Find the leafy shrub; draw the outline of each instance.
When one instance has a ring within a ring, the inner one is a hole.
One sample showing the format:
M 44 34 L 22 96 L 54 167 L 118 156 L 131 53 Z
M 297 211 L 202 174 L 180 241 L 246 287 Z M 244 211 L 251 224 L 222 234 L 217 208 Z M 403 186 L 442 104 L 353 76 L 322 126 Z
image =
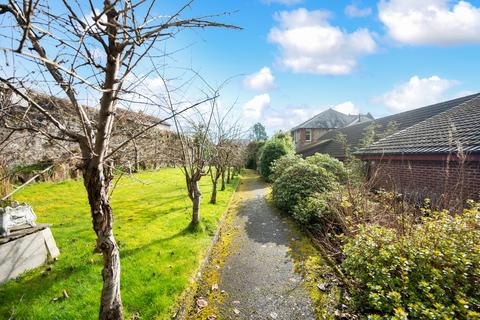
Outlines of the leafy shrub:
M 287 154 L 274 161 L 271 166 L 271 170 L 272 172 L 270 176 L 270 180 L 273 181 L 277 180 L 287 169 L 297 163 L 304 161 L 299 155 L 293 154 Z
M 344 166 L 343 163 L 327 154 L 316 153 L 312 156 L 306 158 L 307 162 L 326 169 L 327 171 L 331 173 L 336 177 L 339 182 L 345 182 L 347 178 L 347 171 Z
M 262 147 L 260 156 L 259 161 L 259 169 L 261 174 L 265 180 L 269 181 L 270 176 L 272 171 L 271 166 L 274 161 L 285 155 L 294 153 L 292 148 L 283 140 L 274 138 L 267 141 L 263 147 Z
M 294 148 L 294 146 L 291 134 L 288 132 L 278 131 L 273 135 L 272 140 L 279 140 L 283 142 L 287 148 L 293 152 Z
M 293 208 L 304 199 L 316 193 L 322 193 L 333 189 L 336 183 L 335 181 L 335 177 L 325 169 L 305 162 L 298 162 L 286 170 L 279 178 L 274 181 L 272 188 L 272 198 L 277 207 L 291 214 Z
M 336 220 L 336 216 L 335 212 L 331 210 L 329 203 L 329 193 L 318 193 L 301 200 L 293 209 L 293 218 L 300 224 L 316 230 L 323 229 L 327 225 L 332 223 Z
M 421 223 L 414 225 L 406 232 L 402 233 L 395 229 L 373 225 L 367 225 L 360 228 L 360 232 L 354 237 L 347 240 L 343 251 L 345 258 L 342 265 L 346 275 L 352 279 L 355 286 L 351 291 L 351 300 L 353 311 L 373 319 L 480 319 L 480 210 L 479 207 L 465 211 L 463 215 L 452 216 L 445 212 L 430 212 L 428 217 L 422 219 Z

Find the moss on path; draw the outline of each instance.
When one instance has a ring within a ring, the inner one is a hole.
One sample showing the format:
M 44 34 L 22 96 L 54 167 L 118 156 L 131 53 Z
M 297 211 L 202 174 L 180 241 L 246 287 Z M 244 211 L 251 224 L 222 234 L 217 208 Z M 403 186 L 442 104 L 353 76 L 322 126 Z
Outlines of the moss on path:
M 317 289 L 317 284 L 323 271 L 318 253 L 308 238 L 300 232 L 289 219 L 271 207 L 266 199 L 269 189 L 252 170 L 242 177 L 240 188 L 234 197 L 235 205 L 231 207 L 222 229 L 220 240 L 214 248 L 212 258 L 199 282 L 196 299 L 205 299 L 208 303 L 207 307 L 193 307 L 190 314 L 190 319 L 314 319 L 318 317 L 325 318 L 329 310 L 323 307 L 329 299 Z

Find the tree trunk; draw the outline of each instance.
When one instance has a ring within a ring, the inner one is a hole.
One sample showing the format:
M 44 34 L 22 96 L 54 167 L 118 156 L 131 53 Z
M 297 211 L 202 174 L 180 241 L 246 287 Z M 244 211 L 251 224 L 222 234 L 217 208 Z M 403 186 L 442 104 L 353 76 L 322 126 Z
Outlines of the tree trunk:
M 113 234 L 113 212 L 109 202 L 108 191 L 112 176 L 111 173 L 107 173 L 107 178 L 105 175 L 103 164 L 98 165 L 89 165 L 84 174 L 84 183 L 88 196 L 92 217 L 93 227 L 97 237 L 96 246 L 103 256 L 103 268 L 102 272 L 103 284 L 99 317 L 100 320 L 116 320 L 123 319 L 123 310 L 120 292 L 120 260 L 119 249 Z
M 221 191 L 224 191 L 226 187 L 225 184 L 225 169 L 223 169 L 221 175 L 222 184 L 221 187 Z
M 132 142 L 133 142 L 134 150 L 134 168 L 135 172 L 139 172 L 140 170 L 140 166 L 139 153 L 138 146 L 135 139 L 133 139 Z
M 193 204 L 193 208 L 191 224 L 194 225 L 198 225 L 200 221 L 200 202 L 202 193 L 201 192 L 199 186 L 198 181 L 194 181 L 193 184 L 193 198 L 192 200 Z
M 227 179 L 227 184 L 230 184 L 231 180 L 231 170 L 230 166 L 228 166 Z
M 217 195 L 217 191 L 218 177 L 217 179 L 213 181 L 213 186 L 210 202 L 212 204 L 216 204 Z

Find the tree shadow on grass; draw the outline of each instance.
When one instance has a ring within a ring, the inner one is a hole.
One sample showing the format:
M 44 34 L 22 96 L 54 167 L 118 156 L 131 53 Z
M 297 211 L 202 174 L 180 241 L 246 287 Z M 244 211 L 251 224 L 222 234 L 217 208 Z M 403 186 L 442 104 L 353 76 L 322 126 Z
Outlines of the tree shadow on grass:
M 190 235 L 201 232 L 206 232 L 201 225 L 197 227 L 193 227 L 189 225 L 178 232 L 177 233 L 165 238 L 160 238 L 140 246 L 131 249 L 121 250 L 120 255 L 125 258 L 136 254 L 140 252 L 149 248 L 159 246 L 157 247 L 161 248 L 163 243 L 170 241 L 177 238 Z
M 156 207 L 161 208 L 182 200 L 186 200 L 190 201 L 186 195 L 176 195 L 172 196 L 161 196 L 161 201 L 152 201 L 151 195 L 143 198 L 137 198 L 133 201 L 126 205 L 123 201 L 121 205 L 119 203 L 113 202 L 112 206 L 115 213 L 115 210 L 130 211 L 128 210 L 134 211 L 138 210 L 139 205 L 141 207 L 146 206 L 144 207 L 149 208 Z
M 17 279 L 13 279 L 3 285 L 0 289 L 0 313 L 5 316 L 13 310 L 20 304 L 29 305 L 33 303 L 46 292 L 49 292 L 51 287 L 75 277 L 80 279 L 80 275 L 85 274 L 90 267 L 88 264 L 81 264 L 74 266 L 56 266 L 56 263 L 49 263 L 41 267 L 27 272 L 23 274 Z M 62 291 L 53 293 L 49 299 L 51 303 L 58 303 L 69 302 L 62 298 Z M 99 272 L 98 276 L 100 281 L 101 277 Z M 64 286 L 68 291 L 68 286 Z

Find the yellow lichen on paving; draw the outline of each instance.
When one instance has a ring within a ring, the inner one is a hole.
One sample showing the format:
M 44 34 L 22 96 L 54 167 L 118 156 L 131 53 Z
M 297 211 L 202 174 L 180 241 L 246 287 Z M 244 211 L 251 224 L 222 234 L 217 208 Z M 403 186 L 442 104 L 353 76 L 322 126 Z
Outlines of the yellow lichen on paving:
M 304 280 L 303 285 L 307 287 L 318 319 L 334 319 L 335 308 L 338 304 L 340 295 L 339 288 L 325 276 L 329 273 L 328 266 L 322 261 L 321 254 L 316 248 L 309 236 L 302 232 L 292 219 L 285 214 L 277 210 L 289 227 L 293 234 L 293 236 L 289 244 L 289 254 L 293 261 L 295 268 L 295 272 L 301 274 Z M 266 202 L 273 208 L 275 208 L 272 198 L 271 188 L 270 187 L 265 195 Z M 323 291 L 319 289 L 319 284 L 328 284 L 326 290 Z
M 308 288 L 313 305 L 318 319 L 334 319 L 335 308 L 338 304 L 339 296 L 339 289 L 326 275 L 330 274 L 328 268 L 322 261 L 320 254 L 311 241 L 307 236 L 302 234 L 300 237 L 291 242 L 289 251 L 293 260 L 295 267 L 295 271 L 301 274 L 304 279 L 304 285 Z M 319 286 L 322 286 L 324 290 L 320 290 Z
M 253 179 L 257 179 L 257 175 L 251 171 L 247 170 L 241 178 L 239 187 L 233 198 L 222 222 L 221 222 L 219 238 L 215 245 L 213 246 L 210 259 L 204 271 L 196 285 L 196 291 L 195 300 L 202 298 L 207 301 L 207 306 L 203 308 L 198 308 L 193 300 L 191 309 L 188 316 L 189 319 L 204 320 L 213 315 L 218 317 L 217 305 L 223 302 L 224 297 L 228 293 L 222 292 L 222 288 L 211 290 L 219 283 L 220 277 L 219 271 L 223 266 L 227 257 L 233 252 L 235 252 L 235 244 L 234 239 L 238 233 L 234 223 L 237 212 L 243 201 L 252 197 L 252 192 L 245 188 L 246 181 Z

